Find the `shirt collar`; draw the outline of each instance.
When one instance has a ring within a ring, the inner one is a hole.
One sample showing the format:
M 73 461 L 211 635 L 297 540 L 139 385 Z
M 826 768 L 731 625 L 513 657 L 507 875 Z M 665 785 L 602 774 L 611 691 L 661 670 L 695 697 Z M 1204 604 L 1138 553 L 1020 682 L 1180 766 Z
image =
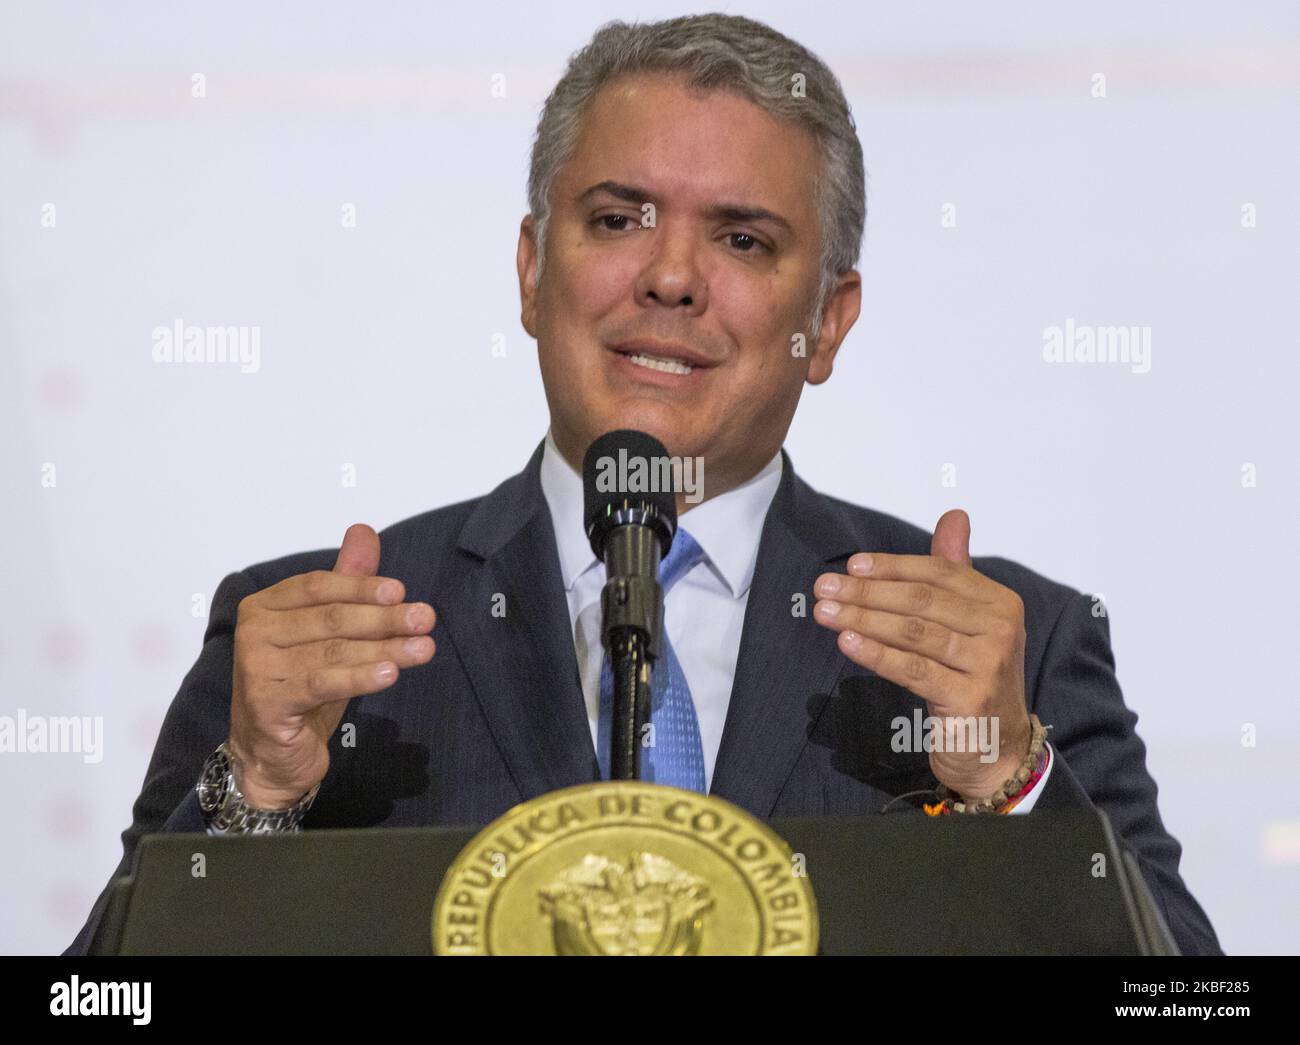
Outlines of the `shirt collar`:
M 783 466 L 780 450 L 757 474 L 736 488 L 688 509 L 678 524 L 688 530 L 702 548 L 709 562 L 736 599 L 748 592 L 754 574 L 763 523 L 780 482 Z M 589 569 L 599 565 L 587 539 L 583 519 L 583 485 L 581 475 L 561 456 L 548 428 L 540 471 L 540 482 L 549 507 L 556 537 L 562 577 L 567 591 L 572 589 L 577 579 Z

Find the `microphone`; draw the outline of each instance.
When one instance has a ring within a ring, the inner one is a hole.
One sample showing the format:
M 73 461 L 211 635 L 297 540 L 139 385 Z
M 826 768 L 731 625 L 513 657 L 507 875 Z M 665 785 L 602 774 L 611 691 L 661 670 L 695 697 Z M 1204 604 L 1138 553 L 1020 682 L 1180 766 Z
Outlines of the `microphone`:
M 639 779 L 639 740 L 650 718 L 650 686 L 653 664 L 660 652 L 664 597 L 658 581 L 658 566 L 669 550 L 678 524 L 670 458 L 662 442 L 644 432 L 622 428 L 597 437 L 585 453 L 583 468 L 585 529 L 594 554 L 606 565 L 607 581 L 601 595 L 602 645 L 609 653 L 614 679 L 610 764 L 610 779 Z

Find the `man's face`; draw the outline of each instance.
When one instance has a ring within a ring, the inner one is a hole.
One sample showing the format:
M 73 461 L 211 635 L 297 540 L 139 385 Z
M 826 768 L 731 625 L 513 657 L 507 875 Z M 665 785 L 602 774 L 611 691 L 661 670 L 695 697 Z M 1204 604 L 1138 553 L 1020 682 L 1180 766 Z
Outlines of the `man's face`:
M 622 78 L 600 91 L 585 115 L 575 154 L 554 182 L 542 283 L 534 283 L 535 245 L 531 216 L 523 221 L 518 254 L 523 326 L 536 338 L 554 437 L 562 454 L 578 469 L 590 441 L 614 428 L 638 428 L 659 438 L 673 455 L 704 457 L 704 497 L 712 497 L 748 479 L 778 451 L 788 429 L 804 384 L 827 380 L 836 348 L 858 314 L 860 287 L 856 272 L 844 277 L 826 315 L 818 344 L 805 343 L 816 300 L 821 240 L 812 186 L 818 155 L 811 135 L 729 92 L 692 93 L 673 75 L 643 75 Z M 637 341 L 645 354 L 692 362 L 688 373 L 679 363 L 635 361 Z

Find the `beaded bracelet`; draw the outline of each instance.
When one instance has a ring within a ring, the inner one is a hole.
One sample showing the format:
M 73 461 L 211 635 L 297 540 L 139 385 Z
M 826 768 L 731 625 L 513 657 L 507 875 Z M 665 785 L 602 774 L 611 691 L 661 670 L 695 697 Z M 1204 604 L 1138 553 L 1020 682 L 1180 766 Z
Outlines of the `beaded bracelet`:
M 923 804 L 924 813 L 930 816 L 961 814 L 989 814 L 1006 815 L 1033 789 L 1046 771 L 1051 754 L 1046 746 L 1047 729 L 1034 714 L 1030 714 L 1032 737 L 1030 749 L 1017 772 L 1010 778 L 990 797 L 972 802 L 965 801 L 959 793 L 941 784 L 937 790 L 941 800 L 936 804 Z

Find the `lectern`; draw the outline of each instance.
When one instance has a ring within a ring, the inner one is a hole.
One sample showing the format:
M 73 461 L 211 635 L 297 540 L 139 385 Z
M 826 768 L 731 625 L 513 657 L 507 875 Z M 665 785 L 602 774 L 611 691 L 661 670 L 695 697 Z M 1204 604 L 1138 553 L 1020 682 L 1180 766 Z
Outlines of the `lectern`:
M 929 817 L 909 809 L 870 817 L 771 820 L 768 825 L 785 841 L 815 895 L 820 954 L 1177 954 L 1177 949 L 1132 855 L 1120 849 L 1104 813 L 1084 810 L 1042 811 L 1023 816 Z M 308 830 L 296 835 L 224 837 L 188 834 L 152 835 L 141 841 L 131 874 L 115 882 L 90 954 L 433 954 L 432 926 L 433 905 L 444 876 L 478 828 Z

